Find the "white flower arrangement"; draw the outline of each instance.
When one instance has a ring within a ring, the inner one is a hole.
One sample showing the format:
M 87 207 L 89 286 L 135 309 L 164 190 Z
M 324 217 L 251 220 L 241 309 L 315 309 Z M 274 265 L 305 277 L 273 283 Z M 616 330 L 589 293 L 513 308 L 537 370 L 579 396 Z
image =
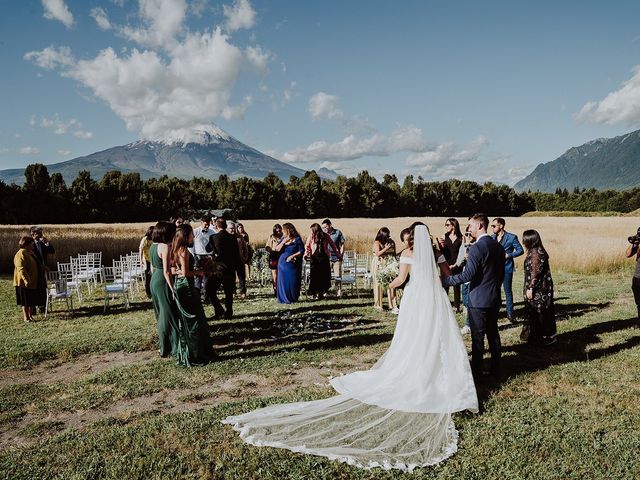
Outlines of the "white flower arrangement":
M 376 279 L 378 283 L 385 291 L 391 282 L 398 276 L 399 272 L 399 263 L 395 256 L 389 256 L 379 259 L 378 265 L 376 273 Z

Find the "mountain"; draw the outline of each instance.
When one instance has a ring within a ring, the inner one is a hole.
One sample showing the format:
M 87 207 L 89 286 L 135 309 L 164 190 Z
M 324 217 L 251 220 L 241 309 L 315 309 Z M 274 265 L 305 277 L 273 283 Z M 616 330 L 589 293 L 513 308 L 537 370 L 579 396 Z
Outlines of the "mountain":
M 80 170 L 90 170 L 92 178 L 99 180 L 107 171 L 118 170 L 123 173 L 138 172 L 143 180 L 164 175 L 187 179 L 194 177 L 203 177 L 215 179 L 224 174 L 231 178 L 248 177 L 261 179 L 271 172 L 286 181 L 292 176 L 302 177 L 306 171 L 278 160 L 244 144 L 217 127 L 209 126 L 188 138 L 156 141 L 139 141 L 59 163 L 47 165 L 49 174 L 60 172 L 68 185 L 75 179 Z M 24 169 L 0 170 L 0 179 L 6 183 L 24 184 Z M 318 174 L 321 178 L 330 179 L 338 174 L 330 170 L 321 169 Z
M 554 161 L 538 165 L 531 174 L 515 184 L 514 188 L 519 191 L 534 191 L 553 192 L 558 188 L 571 190 L 577 186 L 581 188 L 612 189 L 619 190 L 640 186 L 640 130 L 612 138 L 602 138 L 590 141 L 580 146 L 571 148 Z

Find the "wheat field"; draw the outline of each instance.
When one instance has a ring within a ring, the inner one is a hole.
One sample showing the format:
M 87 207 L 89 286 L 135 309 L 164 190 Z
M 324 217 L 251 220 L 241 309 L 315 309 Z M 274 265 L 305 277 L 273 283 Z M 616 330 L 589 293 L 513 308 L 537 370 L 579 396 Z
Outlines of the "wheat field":
M 640 217 L 529 217 L 506 218 L 506 229 L 521 237 L 523 231 L 532 228 L 539 231 L 551 258 L 552 268 L 569 272 L 592 273 L 609 272 L 624 268 L 631 268 L 632 262 L 623 255 L 627 246 L 627 237 L 635 233 L 640 223 Z M 108 265 L 122 254 L 137 250 L 140 239 L 152 221 L 145 223 L 111 224 L 43 225 L 45 234 L 56 248 L 56 254 L 52 261 L 68 262 L 69 256 L 89 251 L 103 251 L 104 264 Z M 445 217 L 401 217 L 383 219 L 355 218 L 332 219 L 334 227 L 341 229 L 347 238 L 347 249 L 363 253 L 371 250 L 373 240 L 378 229 L 384 226 L 388 227 L 396 241 L 401 230 L 416 220 L 426 222 L 434 236 L 443 236 Z M 255 247 L 263 246 L 275 223 L 293 222 L 304 239 L 308 235 L 310 225 L 323 219 L 249 220 L 242 222 L 250 236 L 251 242 Z M 29 225 L 0 225 L 0 272 L 9 274 L 13 268 L 13 259 L 20 236 L 28 233 Z M 466 225 L 466 218 L 459 218 L 462 228 Z M 523 262 L 520 256 L 518 263 Z

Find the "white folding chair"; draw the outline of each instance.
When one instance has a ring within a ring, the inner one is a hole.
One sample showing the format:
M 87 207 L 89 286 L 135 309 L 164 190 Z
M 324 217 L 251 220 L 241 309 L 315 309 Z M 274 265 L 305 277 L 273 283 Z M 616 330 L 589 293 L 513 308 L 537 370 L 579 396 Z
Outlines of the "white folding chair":
M 57 262 L 57 268 L 58 272 L 61 278 L 65 280 L 67 288 L 71 293 L 75 293 L 78 297 L 78 301 L 82 303 L 83 298 L 81 286 L 82 282 L 77 278 L 75 274 L 75 270 L 72 263 L 65 263 Z
M 357 284 L 356 261 L 355 252 L 346 252 L 343 254 L 343 258 L 341 266 L 340 277 L 334 280 L 339 283 L 342 289 L 345 285 L 350 285 L 352 290 L 355 289 L 357 295 L 359 298 L 359 292 Z
M 367 288 L 371 286 L 372 278 L 370 268 L 370 258 L 368 253 L 361 254 L 356 252 L 355 257 L 355 276 L 363 279 L 363 288 Z
M 54 301 L 64 301 L 68 312 L 73 313 L 73 292 L 69 287 L 64 274 L 62 274 L 58 271 L 46 271 L 47 293 L 44 316 L 46 317 L 48 312 L 53 310 Z
M 122 297 L 126 308 L 128 309 L 130 305 L 129 301 L 130 285 L 129 281 L 125 280 L 125 276 L 121 262 L 115 261 L 114 260 L 114 267 L 107 267 L 103 268 L 104 288 L 104 312 L 106 312 L 109 305 L 109 301 L 120 296 Z M 116 262 L 119 266 L 115 266 Z

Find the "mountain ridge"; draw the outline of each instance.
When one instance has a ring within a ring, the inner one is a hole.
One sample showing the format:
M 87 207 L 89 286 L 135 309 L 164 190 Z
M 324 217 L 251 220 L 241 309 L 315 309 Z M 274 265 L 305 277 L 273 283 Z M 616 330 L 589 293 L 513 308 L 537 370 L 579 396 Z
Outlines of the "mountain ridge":
M 557 189 L 589 188 L 622 190 L 640 186 L 640 138 L 640 129 L 623 135 L 610 138 L 600 138 L 589 141 L 579 146 L 570 148 L 558 158 L 550 162 L 540 164 L 527 176 L 515 184 L 514 188 L 519 191 L 532 191 L 553 192 Z
M 224 174 L 232 178 L 248 177 L 260 179 L 272 172 L 286 182 L 292 176 L 302 177 L 306 171 L 271 157 L 239 141 L 216 126 L 209 126 L 183 138 L 148 140 L 139 140 L 125 145 L 113 147 L 87 155 L 56 163 L 47 165 L 49 174 L 61 173 L 65 181 L 69 184 L 76 178 L 79 171 L 88 169 L 94 179 L 99 179 L 109 171 L 117 170 L 123 173 L 138 172 L 143 180 L 159 177 L 163 175 L 186 179 L 201 177 L 215 179 Z M 6 183 L 24 184 L 24 169 L 0 169 L 0 179 Z M 318 175 L 326 179 L 332 179 L 336 173 L 326 169 L 319 169 Z

